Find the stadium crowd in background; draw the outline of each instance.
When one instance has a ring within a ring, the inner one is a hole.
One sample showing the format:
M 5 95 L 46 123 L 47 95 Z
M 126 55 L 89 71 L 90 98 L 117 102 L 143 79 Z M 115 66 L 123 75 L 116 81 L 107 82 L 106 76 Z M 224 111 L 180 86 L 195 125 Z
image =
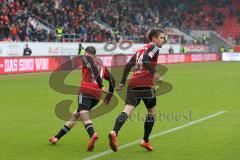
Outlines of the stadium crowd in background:
M 124 0 L 94 0 L 90 1 L 86 0 L 77 0 L 73 1 L 69 0 L 53 0 L 49 1 L 43 0 L 1 0 L 0 9 L 0 41 L 58 41 L 62 39 L 57 36 L 55 29 L 58 27 L 62 28 L 62 34 L 73 35 L 79 35 L 79 41 L 84 42 L 103 42 L 115 40 L 116 33 L 121 35 L 125 39 L 131 39 L 140 42 L 147 42 L 146 33 L 150 28 L 154 28 L 176 27 L 188 33 L 193 29 L 207 30 L 216 30 L 223 25 L 226 15 L 218 8 L 224 8 L 228 10 L 228 14 L 234 14 L 233 5 L 232 0 L 217 0 L 211 0 L 207 1 L 201 0 L 195 1 L 185 0 L 180 2 L 176 0 L 164 0 L 140 1 L 134 0 L 130 1 Z M 37 20 L 28 14 L 36 15 L 41 20 L 50 26 L 50 32 L 38 26 Z M 97 20 L 107 25 L 113 32 L 108 31 L 93 21 Z
M 28 7 L 30 7 L 31 1 L 14 1 L 8 0 L 10 1 L 4 1 L 0 3 L 0 40 L 3 41 L 47 41 L 47 37 L 48 35 L 46 31 L 42 29 L 38 28 L 36 20 L 30 17 L 27 13 Z

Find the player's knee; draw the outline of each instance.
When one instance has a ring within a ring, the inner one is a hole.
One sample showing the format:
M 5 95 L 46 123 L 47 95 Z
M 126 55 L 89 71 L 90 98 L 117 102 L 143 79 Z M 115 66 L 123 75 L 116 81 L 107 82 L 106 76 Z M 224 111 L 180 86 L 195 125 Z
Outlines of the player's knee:
M 154 115 L 155 113 L 155 107 L 151 107 L 153 108 L 148 108 L 148 114 L 150 115 Z
M 81 110 L 79 113 L 81 116 L 84 115 L 88 114 L 90 112 L 86 110 Z
M 80 114 L 78 112 L 74 112 L 73 115 L 74 118 L 77 119 L 79 118 Z
M 124 113 L 129 117 L 130 116 L 132 112 L 124 110 L 123 109 L 123 113 Z
M 134 109 L 134 106 L 130 105 L 126 105 L 123 111 L 125 113 L 127 113 L 125 114 L 129 117 L 132 113 Z
M 81 119 L 81 121 L 86 121 L 90 120 L 89 113 L 90 112 L 86 110 L 82 110 L 79 112 Z

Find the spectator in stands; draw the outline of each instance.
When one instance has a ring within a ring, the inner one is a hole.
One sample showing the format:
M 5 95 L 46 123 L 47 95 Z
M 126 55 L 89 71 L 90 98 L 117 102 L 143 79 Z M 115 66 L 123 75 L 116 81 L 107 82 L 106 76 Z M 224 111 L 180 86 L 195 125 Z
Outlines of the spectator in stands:
M 36 23 L 37 21 L 31 18 L 27 12 L 27 10 L 50 25 L 52 30 L 55 31 L 55 28 L 59 26 L 62 27 L 65 33 L 80 36 L 79 40 L 86 42 L 104 42 L 113 40 L 115 37 L 112 33 L 100 27 L 93 19 L 97 19 L 112 27 L 111 30 L 118 30 L 123 37 L 131 38 L 137 42 L 146 42 L 145 32 L 151 28 L 177 27 L 187 33 L 193 29 L 207 29 L 216 30 L 223 25 L 225 14 L 219 10 L 223 7 L 227 8 L 231 13 L 233 10 L 233 5 L 232 0 L 225 0 L 211 1 L 195 1 L 157 0 L 148 1 L 146 0 L 136 1 L 96 0 L 98 1 L 80 0 L 73 1 L 67 0 L 50 1 L 42 0 L 33 0 L 29 1 L 25 0 L 17 0 L 11 1 L 7 0 L 3 0 L 3 3 L 0 3 L 0 28 L 4 28 L 4 35 L 0 37 L 2 40 L 4 39 L 12 41 L 29 41 L 56 41 L 56 34 L 51 31 L 45 35 L 45 31 L 38 31 L 40 30 Z M 44 32 L 44 37 L 37 37 L 42 35 L 38 32 Z M 187 41 L 180 41 L 183 43 Z
M 168 54 L 173 54 L 174 52 L 174 50 L 171 45 L 168 51 L 170 53 Z
M 78 54 L 80 56 L 84 55 L 84 49 L 81 43 L 79 43 Z
M 119 43 L 121 36 L 119 31 L 118 30 L 114 32 L 115 40 L 118 44 Z
M 183 46 L 182 49 L 182 53 L 185 54 L 187 53 L 187 49 L 186 46 Z
M 207 45 L 208 43 L 208 36 L 204 34 L 202 34 L 202 45 Z
M 237 20 L 239 24 L 240 22 L 240 8 L 237 12 Z
M 56 27 L 56 36 L 59 41 L 62 37 L 63 33 L 64 32 L 62 27 L 61 26 L 57 26 L 59 27 Z
M 240 45 L 240 35 L 236 40 L 236 45 Z
M 225 47 L 223 45 L 220 49 L 221 54 L 222 53 L 225 52 Z
M 229 52 L 234 52 L 234 50 L 231 46 L 231 48 L 229 48 Z
M 23 56 L 30 56 L 32 53 L 31 49 L 27 46 L 29 45 L 27 43 L 26 46 L 23 52 Z

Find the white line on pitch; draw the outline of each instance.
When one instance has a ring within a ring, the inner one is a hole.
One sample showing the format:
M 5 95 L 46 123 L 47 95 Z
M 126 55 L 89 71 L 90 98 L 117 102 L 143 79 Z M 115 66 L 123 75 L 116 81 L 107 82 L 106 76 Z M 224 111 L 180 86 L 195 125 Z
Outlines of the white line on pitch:
M 29 73 L 31 72 L 27 73 L 23 73 L 11 74 L 2 74 L 1 73 L 0 78 L 4 79 L 5 78 L 19 77 L 26 76 L 33 76 L 37 75 L 35 76 L 42 75 L 46 75 L 51 73 L 53 71 L 48 71 L 50 72 L 39 72 Z
M 174 131 L 184 128 L 188 127 L 201 122 L 212 118 L 220 115 L 226 112 L 227 111 L 221 111 L 216 113 L 215 113 L 199 119 L 194 121 L 192 121 L 183 125 L 167 130 L 162 132 L 160 132 L 151 136 L 150 138 L 153 138 L 161 136 Z M 93 160 L 101 157 L 105 155 L 107 155 L 113 152 L 112 150 L 107 150 L 105 151 L 100 153 L 89 157 L 87 157 L 84 159 L 82 160 Z M 137 140 L 132 142 L 131 142 L 124 145 L 120 146 L 118 150 L 126 148 L 136 144 L 139 143 L 139 140 Z
M 240 110 L 229 110 L 227 111 L 224 112 L 233 113 L 240 113 Z

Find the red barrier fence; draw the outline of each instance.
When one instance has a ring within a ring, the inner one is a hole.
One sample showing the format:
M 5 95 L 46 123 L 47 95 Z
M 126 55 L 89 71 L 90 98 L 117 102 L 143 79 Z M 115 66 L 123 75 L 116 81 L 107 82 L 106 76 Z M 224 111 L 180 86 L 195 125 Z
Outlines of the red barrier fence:
M 0 74 L 9 74 L 26 73 L 53 71 L 66 61 L 66 60 L 70 58 L 71 57 L 51 57 L 47 56 L 49 57 L 0 57 Z
M 52 57 L 46 56 L 44 57 L 0 57 L 0 74 L 8 74 L 27 73 L 52 71 L 56 69 L 62 64 L 71 58 L 70 56 Z M 168 54 L 160 55 L 158 58 L 158 63 L 161 64 L 184 63 L 199 62 L 217 61 L 221 61 L 221 55 L 216 53 L 208 54 L 201 53 L 199 54 Z M 120 66 L 124 66 L 129 59 L 130 59 L 131 55 L 126 55 L 120 54 L 122 55 L 102 55 L 98 56 L 101 60 L 103 63 L 103 65 L 108 67 L 113 66 L 113 67 Z M 72 66 L 77 64 L 70 64 L 72 65 L 66 67 L 65 69 L 71 69 Z M 79 63 L 79 61 L 74 61 L 74 63 Z
M 217 53 L 207 54 L 201 53 L 199 54 L 174 54 L 160 55 L 158 58 L 158 63 L 163 64 L 181 63 L 185 63 L 200 62 L 216 61 L 220 61 L 221 59 L 221 55 Z

